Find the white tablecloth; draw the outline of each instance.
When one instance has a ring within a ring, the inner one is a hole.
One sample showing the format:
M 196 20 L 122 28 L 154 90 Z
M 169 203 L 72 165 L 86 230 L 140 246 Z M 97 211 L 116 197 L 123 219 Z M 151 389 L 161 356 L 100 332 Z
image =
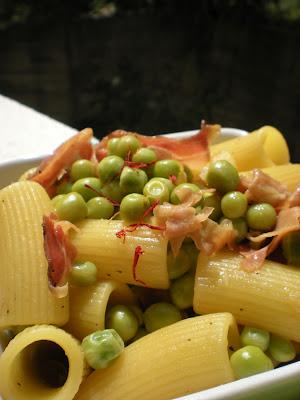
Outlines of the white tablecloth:
M 1 142 L 0 149 L 0 161 L 4 161 L 22 157 L 30 157 L 45 154 L 49 154 L 60 144 L 65 140 L 74 134 L 76 130 L 55 120 L 32 109 L 4 96 L 0 95 L 0 138 Z

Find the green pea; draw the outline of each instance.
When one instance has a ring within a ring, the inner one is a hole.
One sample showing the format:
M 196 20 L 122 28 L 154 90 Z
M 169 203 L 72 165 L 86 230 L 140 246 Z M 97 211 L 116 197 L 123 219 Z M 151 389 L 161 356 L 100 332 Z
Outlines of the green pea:
M 109 199 L 119 202 L 121 201 L 125 194 L 121 188 L 120 186 L 120 182 L 118 180 L 114 180 L 102 186 L 101 191 L 102 195 Z
M 158 201 L 162 204 L 164 202 L 168 202 L 169 200 L 169 191 L 168 187 L 165 183 L 161 181 L 156 178 L 151 178 L 146 184 L 143 189 L 143 193 L 150 201 L 152 204 L 154 201 Z
M 57 206 L 59 203 L 64 197 L 64 196 L 65 195 L 61 194 L 59 195 L 58 195 L 52 198 L 51 201 L 51 202 L 53 206 L 55 211 L 56 211 Z
M 134 162 L 148 164 L 155 162 L 157 160 L 156 153 L 151 149 L 145 148 L 147 147 L 143 147 L 139 149 L 138 149 L 134 155 L 133 154 L 132 161 Z
M 276 222 L 276 212 L 273 206 L 269 204 L 265 203 L 258 203 L 260 204 L 255 204 L 249 207 L 246 215 L 247 221 L 249 228 L 256 230 L 266 231 L 270 231 L 275 226 Z
M 192 264 L 192 260 L 190 256 L 189 256 L 185 247 L 181 247 L 177 256 L 174 256 L 172 251 L 170 250 L 168 251 L 167 256 L 167 265 L 169 277 L 171 279 L 176 279 L 183 275 L 191 268 Z
M 205 193 L 200 203 L 200 204 L 202 208 L 207 207 L 213 207 L 214 209 L 212 213 L 209 217 L 211 219 L 217 222 L 222 215 L 221 204 L 221 200 L 220 196 L 216 193 Z
M 64 181 L 58 185 L 57 188 L 57 194 L 66 194 L 71 192 L 72 190 L 72 184 L 73 183 Z
M 126 193 L 142 193 L 145 185 L 148 180 L 147 174 L 142 170 L 140 169 L 136 169 L 132 168 L 125 166 L 127 167 L 124 167 L 120 176 L 120 186 L 122 190 Z
M 125 342 L 133 338 L 136 334 L 139 326 L 138 321 L 133 311 L 128 307 L 124 305 L 114 305 L 108 312 L 106 318 L 106 327 L 111 329 L 115 329 L 118 334 L 120 335 L 124 342 Z
M 240 379 L 260 373 L 268 371 L 274 369 L 273 364 L 270 358 L 266 356 L 264 352 L 258 347 L 254 346 L 245 346 L 238 350 L 233 353 L 230 358 L 230 362 L 236 379 Z
M 94 177 L 86 177 L 88 178 L 84 178 L 80 179 L 74 183 L 72 187 L 72 191 L 81 194 L 82 197 L 87 201 L 94 197 L 98 197 L 100 192 L 101 194 L 101 184 L 99 179 Z
M 125 135 L 120 138 L 120 139 L 117 145 L 116 146 L 116 154 L 124 159 L 129 156 L 134 154 L 141 146 L 141 144 L 139 140 L 133 135 Z
M 166 159 L 164 160 L 160 160 L 156 162 L 154 166 L 153 173 L 154 177 L 163 177 L 168 179 L 171 176 L 178 176 L 181 170 L 181 166 L 179 162 L 176 160 L 170 159 Z
M 234 218 L 236 219 L 231 219 L 232 225 L 233 223 L 233 228 L 236 230 L 238 235 L 236 239 L 236 242 L 240 242 L 245 239 L 248 233 L 248 228 L 246 220 L 243 218 Z
M 181 191 L 187 189 L 191 191 L 196 193 L 199 192 L 200 188 L 195 184 L 185 182 L 187 183 L 182 183 L 175 187 L 170 196 L 170 201 L 171 203 L 176 205 L 181 203 L 180 194 Z
M 168 187 L 169 193 L 173 192 L 172 191 L 175 187 L 175 186 L 171 181 L 171 180 L 166 178 L 160 177 L 155 177 L 155 179 L 163 183 Z
M 248 201 L 246 195 L 238 191 L 233 191 L 224 195 L 221 201 L 221 208 L 223 213 L 225 217 L 230 218 L 237 218 L 241 217 L 246 213 L 248 205 Z
M 164 327 L 170 325 L 179 321 L 182 319 L 181 314 L 177 307 L 170 303 L 163 302 L 159 302 L 151 305 L 146 310 L 144 314 L 145 327 L 148 332 L 152 332 Z
M 88 286 L 96 283 L 97 281 L 97 268 L 95 264 L 91 262 L 87 261 L 83 262 L 78 262 L 73 265 L 71 270 L 70 277 L 71 283 L 77 286 Z
M 172 302 L 177 308 L 181 309 L 185 309 L 193 306 L 194 288 L 194 278 L 193 274 L 187 273 L 176 280 L 171 282 L 170 291 Z
M 138 323 L 139 326 L 143 325 L 144 321 L 143 320 L 143 312 L 140 307 L 139 307 L 136 305 L 129 305 L 130 310 L 133 312 L 137 319 Z
M 84 159 L 80 159 L 80 160 L 75 161 L 72 165 L 70 173 L 72 181 L 76 181 L 82 178 L 89 177 L 91 177 L 95 175 L 95 165 L 89 160 Z
M 150 204 L 149 200 L 144 196 L 140 194 L 132 193 L 133 194 L 129 194 L 122 199 L 120 206 L 120 214 L 122 219 L 129 221 L 138 221 L 143 215 L 147 209 L 148 207 L 149 209 Z
M 94 197 L 87 202 L 88 215 L 86 216 L 91 219 L 107 219 L 111 218 L 114 213 L 114 207 L 112 203 L 107 199 L 104 197 Z
M 275 361 L 282 362 L 287 362 L 293 360 L 296 356 L 296 351 L 294 346 L 292 342 L 289 340 L 279 336 L 272 334 L 270 339 L 270 343 L 268 349 L 268 351 Z
M 83 198 L 79 193 L 72 192 L 65 195 L 63 199 L 59 201 L 56 207 L 56 211 L 60 220 L 67 220 L 71 222 L 75 222 L 85 218 L 87 215 L 87 206 Z
M 98 166 L 98 174 L 100 178 L 100 180 L 104 183 L 106 183 L 111 181 L 119 176 L 124 165 L 124 160 L 120 157 L 116 155 L 105 156 L 99 163 Z
M 288 263 L 296 266 L 300 266 L 300 232 L 289 232 L 283 239 L 282 244 L 283 254 Z
M 270 337 L 270 335 L 268 331 L 262 329 L 251 327 L 249 327 L 245 326 L 242 331 L 240 336 L 241 340 L 241 344 L 244 346 L 250 345 L 258 347 L 263 351 L 266 351 L 269 345 Z
M 110 155 L 117 155 L 117 150 L 120 139 L 121 138 L 112 138 L 108 141 L 107 145 L 108 153 Z
M 240 180 L 238 172 L 234 166 L 225 160 L 219 160 L 210 164 L 206 177 L 207 182 L 209 187 L 215 188 L 217 190 L 221 193 L 224 193 L 236 190 Z
M 89 365 L 94 369 L 106 368 L 111 364 L 113 360 L 117 358 L 124 350 L 124 342 L 118 334 L 114 329 L 106 329 L 101 331 L 97 331 L 89 335 L 83 339 L 82 344 L 82 349 L 86 360 Z

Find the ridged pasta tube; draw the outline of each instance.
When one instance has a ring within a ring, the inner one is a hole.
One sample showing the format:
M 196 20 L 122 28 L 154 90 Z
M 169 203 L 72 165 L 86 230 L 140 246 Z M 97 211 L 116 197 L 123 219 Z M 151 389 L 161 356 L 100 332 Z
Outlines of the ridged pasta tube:
M 45 190 L 35 182 L 24 181 L 15 183 L 5 188 L 0 191 L 0 222 L 1 230 L 0 253 L 0 272 L 1 280 L 0 303 L 0 328 L 12 325 L 33 325 L 41 323 L 47 323 L 61 325 L 68 320 L 68 297 L 61 299 L 56 298 L 50 291 L 48 287 L 48 264 L 44 253 L 42 221 L 44 214 L 48 214 L 53 211 L 50 199 Z
M 88 260 L 96 264 L 98 271 L 98 277 L 101 279 L 111 279 L 126 283 L 138 285 L 144 285 L 151 288 L 168 288 L 169 284 L 169 280 L 167 268 L 167 241 L 163 236 L 161 232 L 153 230 L 147 227 L 140 227 L 133 232 L 127 232 L 125 240 L 116 236 L 116 233 L 121 231 L 125 226 L 122 221 L 114 220 L 90 220 L 83 221 L 78 224 L 79 232 L 71 232 L 71 239 L 73 244 L 77 250 L 77 260 Z M 134 267 L 135 251 L 137 246 L 140 246 L 143 253 L 139 257 Z
M 228 311 L 234 315 L 238 323 L 264 329 L 289 339 L 300 342 L 300 268 L 284 265 L 279 263 L 266 260 L 261 269 L 255 272 L 247 272 L 241 269 L 240 264 L 243 257 L 230 251 L 222 251 L 213 256 L 208 257 L 201 254 L 199 255 L 195 281 L 193 306 L 196 313 L 206 313 Z
M 24 330 L 13 339 L 6 348 L 0 358 L 0 392 L 6 400 L 69 400 L 73 399 L 81 383 L 84 372 L 84 360 L 83 353 L 79 344 L 73 337 L 61 329 L 47 325 L 37 325 Z M 68 374 L 65 382 L 59 387 L 52 387 L 43 380 L 46 366 L 49 360 L 53 360 L 54 355 L 58 350 L 66 355 L 68 362 Z
M 266 126 L 248 135 L 236 138 L 211 146 L 211 152 L 212 156 L 215 156 L 222 151 L 229 152 L 235 161 L 238 171 L 245 171 L 257 168 L 264 168 L 273 166 L 277 164 L 284 164 L 289 162 L 290 157 L 288 148 L 285 140 L 280 132 L 276 129 L 270 126 Z
M 116 304 L 135 304 L 135 297 L 129 287 L 125 284 L 120 282 L 109 280 L 102 280 L 91 286 L 83 287 L 79 287 L 73 286 L 69 287 L 70 291 L 70 317 L 65 329 L 71 333 L 80 340 L 94 331 L 105 329 L 105 314 L 108 303 L 111 305 Z
M 104 399 L 115 400 L 125 399 L 136 400 L 166 400 L 202 390 L 225 383 L 230 382 L 234 380 L 233 372 L 230 365 L 228 354 L 228 346 L 235 348 L 239 346 L 239 338 L 236 324 L 231 314 L 227 313 L 220 313 L 186 319 L 145 336 L 127 347 L 121 356 L 107 369 L 94 371 L 83 383 L 77 396 L 76 400 L 100 400 Z

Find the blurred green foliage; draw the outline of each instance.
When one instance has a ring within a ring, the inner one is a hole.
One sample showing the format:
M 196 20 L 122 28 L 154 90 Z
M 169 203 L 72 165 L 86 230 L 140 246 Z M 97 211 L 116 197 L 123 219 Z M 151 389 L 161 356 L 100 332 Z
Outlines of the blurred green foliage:
M 161 13 L 168 12 L 168 15 L 174 15 L 180 13 L 183 9 L 186 13 L 189 11 L 194 14 L 198 12 L 199 15 L 208 13 L 213 16 L 218 16 L 229 11 L 239 10 L 246 13 L 251 12 L 274 21 L 281 21 L 289 23 L 294 23 L 300 21 L 300 0 L 190 0 L 187 2 L 180 0 L 67 0 L 63 1 L 59 0 L 0 0 L 0 29 L 4 29 L 12 25 L 25 22 L 28 20 L 43 20 L 51 18 L 72 18 L 76 17 L 95 18 L 105 18 L 118 14 L 129 12 L 142 12 L 149 9 Z

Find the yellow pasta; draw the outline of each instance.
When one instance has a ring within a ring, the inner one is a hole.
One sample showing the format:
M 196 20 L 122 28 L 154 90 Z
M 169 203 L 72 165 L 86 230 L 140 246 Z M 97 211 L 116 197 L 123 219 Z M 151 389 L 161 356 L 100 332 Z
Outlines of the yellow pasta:
M 290 191 L 294 191 L 300 183 L 300 164 L 287 164 L 283 165 L 278 165 L 271 167 L 262 169 L 263 172 L 269 175 L 283 184 L 287 186 Z M 252 171 L 243 172 L 243 175 L 250 176 L 252 175 Z
M 228 346 L 238 347 L 239 343 L 237 327 L 231 313 L 220 313 L 183 320 L 173 325 L 158 330 L 144 337 L 127 347 L 122 355 L 114 363 L 110 368 L 93 372 L 82 385 L 76 399 L 81 400 L 98 400 L 102 399 L 117 400 L 123 399 L 138 400 L 165 400 L 177 397 L 225 383 L 230 382 L 234 379 L 228 356 Z
M 66 330 L 73 334 L 76 338 L 81 339 L 95 331 L 105 329 L 105 314 L 108 303 L 111 305 L 116 304 L 135 304 L 135 297 L 130 289 L 126 284 L 110 280 L 102 280 L 91 286 L 83 287 L 70 286 L 70 317 L 68 323 L 65 327 Z
M 99 278 L 104 279 L 110 278 L 121 282 L 139 285 L 145 285 L 152 288 L 168 288 L 169 282 L 167 267 L 167 241 L 163 236 L 160 231 L 155 231 L 145 227 L 141 227 L 131 233 L 127 233 L 125 240 L 116 236 L 116 233 L 124 228 L 122 221 L 112 220 L 87 220 L 78 223 L 79 232 L 73 232 L 71 235 L 72 242 L 75 246 L 78 252 L 77 256 L 78 260 L 88 260 L 96 264 Z M 139 258 L 135 269 L 136 279 L 134 277 L 134 270 L 133 266 L 134 262 L 135 250 L 137 246 L 141 246 L 143 253 Z
M 45 399 L 50 400 L 65 400 L 72 399 L 78 390 L 84 374 L 84 357 L 80 346 L 76 340 L 70 335 L 61 329 L 47 325 L 40 325 L 27 328 L 16 336 L 9 344 L 6 348 L 0 359 L 0 392 L 6 400 L 41 400 Z M 51 380 L 48 382 L 44 373 L 50 362 L 54 365 L 62 363 L 62 354 L 65 354 L 64 358 L 66 371 L 66 380 L 60 387 L 51 387 Z
M 253 326 L 264 329 L 282 336 L 286 338 L 300 342 L 300 272 L 299 268 L 283 265 L 279 263 L 266 260 L 262 268 L 255 272 L 245 272 L 240 267 L 242 256 L 229 251 L 221 251 L 215 255 L 208 257 L 201 254 L 199 255 L 194 288 L 194 309 L 196 313 L 204 313 L 228 311 L 232 313 L 240 324 Z
M 264 148 L 267 154 L 272 161 L 277 165 L 281 165 L 289 163 L 290 159 L 288 146 L 286 141 L 280 131 L 275 128 L 271 126 L 263 126 L 257 130 L 252 133 L 252 135 L 261 135 L 264 139 Z
M 211 152 L 212 156 L 215 156 L 222 151 L 229 152 L 233 158 L 239 171 L 245 171 L 256 168 L 264 168 L 273 166 L 277 164 L 283 164 L 289 162 L 289 152 L 285 140 L 279 131 L 272 127 L 262 127 L 257 131 L 245 136 L 239 137 L 211 146 Z
M 1 285 L 0 298 L 0 327 L 15 325 L 31 325 L 41 323 L 49 323 L 59 325 L 64 324 L 68 318 L 68 298 L 58 299 L 49 291 L 47 274 L 48 266 L 44 251 L 43 242 L 42 217 L 52 211 L 51 202 L 45 190 L 38 183 L 23 181 L 11 185 L 0 191 L 0 224 L 1 228 L 0 257 L 1 261 L 0 266 Z

